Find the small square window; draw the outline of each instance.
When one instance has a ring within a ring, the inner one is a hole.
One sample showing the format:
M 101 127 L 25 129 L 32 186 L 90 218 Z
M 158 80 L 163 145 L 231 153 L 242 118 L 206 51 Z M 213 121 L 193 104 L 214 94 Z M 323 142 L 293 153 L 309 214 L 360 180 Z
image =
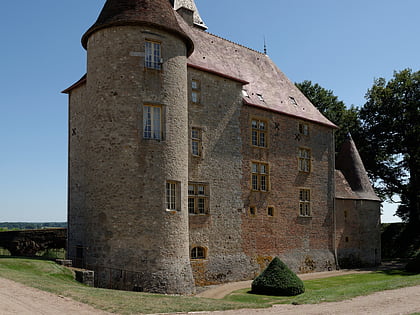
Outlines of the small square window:
M 250 207 L 249 211 L 250 215 L 254 216 L 255 214 L 256 216 L 256 208 L 254 207 Z

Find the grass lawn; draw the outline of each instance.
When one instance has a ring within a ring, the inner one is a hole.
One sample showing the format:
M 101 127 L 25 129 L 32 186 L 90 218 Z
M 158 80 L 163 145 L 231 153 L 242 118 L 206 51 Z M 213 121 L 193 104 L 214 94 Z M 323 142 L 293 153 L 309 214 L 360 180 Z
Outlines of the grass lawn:
M 222 300 L 207 299 L 194 297 L 172 296 L 91 288 L 74 281 L 71 271 L 50 261 L 44 260 L 13 258 L 0 258 L 0 276 L 35 288 L 71 298 L 75 300 L 89 304 L 96 308 L 121 314 L 146 313 L 188 312 L 195 311 L 208 311 L 247 308 L 258 308 L 269 307 L 273 304 L 284 303 L 317 303 L 327 301 L 338 301 L 378 291 L 416 285 L 420 285 L 420 275 L 412 275 L 400 271 L 380 272 L 365 274 L 350 275 L 314 280 L 305 281 L 306 293 L 296 297 L 280 297 L 260 296 L 247 293 L 248 290 L 237 291 Z
M 227 296 L 225 300 L 229 301 L 257 303 L 282 304 L 314 304 L 324 302 L 332 302 L 346 300 L 358 296 L 367 295 L 379 291 L 388 290 L 411 286 L 420 285 L 420 274 L 413 274 L 398 270 L 391 270 L 387 271 L 380 271 L 369 273 L 346 275 L 327 278 L 304 281 L 305 287 L 305 293 L 294 297 L 277 297 L 251 294 L 249 289 L 245 289 L 236 291 Z

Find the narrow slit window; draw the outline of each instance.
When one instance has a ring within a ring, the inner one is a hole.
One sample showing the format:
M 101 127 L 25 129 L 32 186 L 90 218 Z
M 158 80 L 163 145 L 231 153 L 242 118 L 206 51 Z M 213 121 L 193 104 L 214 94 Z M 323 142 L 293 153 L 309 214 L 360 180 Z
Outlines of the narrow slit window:
M 169 181 L 166 184 L 166 209 L 169 210 L 175 211 L 179 210 L 180 200 L 180 192 L 179 185 L 181 185 L 177 182 Z
M 191 90 L 192 88 L 191 97 L 191 102 L 194 104 L 200 104 L 201 98 L 201 85 L 199 80 L 194 80 L 194 78 L 191 82 Z
M 191 152 L 193 156 L 201 156 L 202 146 L 202 130 L 198 128 L 193 127 L 191 130 Z

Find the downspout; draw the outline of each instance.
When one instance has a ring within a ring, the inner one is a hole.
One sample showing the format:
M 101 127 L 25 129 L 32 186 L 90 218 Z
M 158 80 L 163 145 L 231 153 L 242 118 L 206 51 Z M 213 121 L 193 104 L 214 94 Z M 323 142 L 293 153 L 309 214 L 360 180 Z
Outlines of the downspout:
M 332 173 L 333 171 L 333 178 L 332 182 L 333 192 L 333 239 L 334 257 L 337 271 L 338 270 L 340 269 L 338 261 L 337 245 L 336 238 L 337 234 L 336 211 L 336 197 L 335 176 L 335 130 L 332 131 L 333 145 L 333 161 L 332 159 L 333 168 Z

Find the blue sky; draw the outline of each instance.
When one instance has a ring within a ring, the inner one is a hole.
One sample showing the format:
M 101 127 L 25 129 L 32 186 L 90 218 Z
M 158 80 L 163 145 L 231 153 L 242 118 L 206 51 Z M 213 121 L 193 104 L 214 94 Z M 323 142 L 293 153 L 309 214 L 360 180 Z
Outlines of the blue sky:
M 1 89 L 0 112 L 0 221 L 66 221 L 67 200 L 67 97 L 59 92 L 76 81 L 85 73 L 86 53 L 80 43 L 81 36 L 95 21 L 105 1 L 101 0 L 23 0 L 19 1 L 1 1 L 0 8 L 2 15 L 0 22 L 1 45 L 0 56 L 0 85 Z M 363 106 L 365 93 L 376 77 L 391 78 L 394 70 L 401 70 L 408 67 L 420 71 L 420 24 L 418 20 L 420 0 L 354 0 L 350 1 L 324 0 L 259 0 L 196 0 L 200 13 L 212 33 L 257 50 L 263 51 L 264 37 L 267 43 L 268 54 L 285 74 L 294 82 L 310 80 L 330 89 L 348 105 Z M 397 219 L 387 210 L 382 220 L 387 222 Z

